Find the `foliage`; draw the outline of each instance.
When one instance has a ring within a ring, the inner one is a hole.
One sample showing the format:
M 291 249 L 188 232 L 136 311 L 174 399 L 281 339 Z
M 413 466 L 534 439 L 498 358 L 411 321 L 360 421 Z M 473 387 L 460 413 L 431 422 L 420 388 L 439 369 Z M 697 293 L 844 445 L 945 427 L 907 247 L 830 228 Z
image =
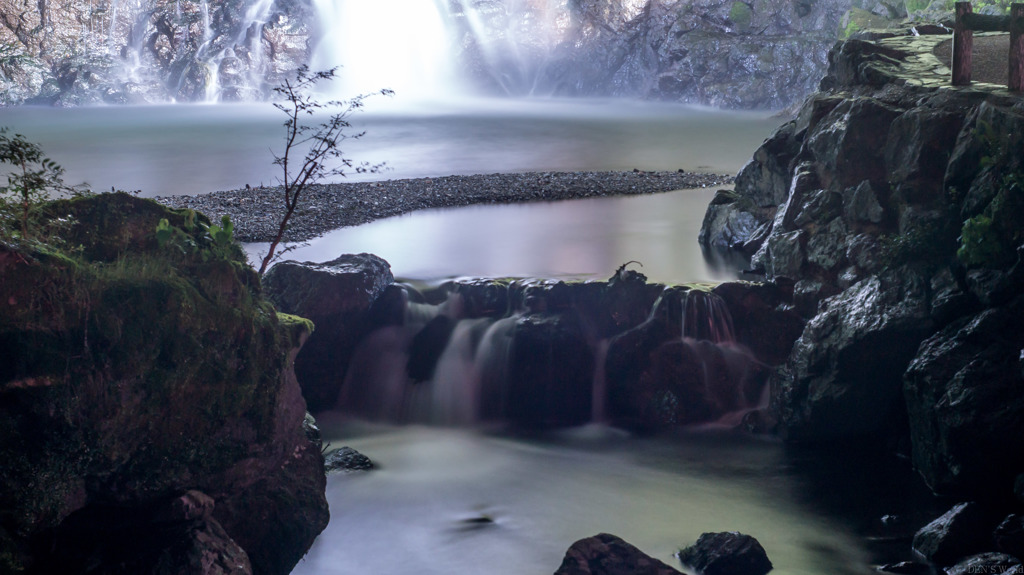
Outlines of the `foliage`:
M 228 215 L 222 216 L 221 225 L 208 224 L 198 219 L 195 211 L 190 209 L 186 211 L 185 219 L 181 228 L 172 225 L 168 218 L 163 218 L 158 222 L 155 232 L 155 236 L 160 247 L 174 246 L 181 254 L 189 256 L 198 256 L 204 261 L 208 261 L 213 258 L 230 259 L 238 256 L 237 248 L 233 236 L 233 224 Z
M 32 241 L 45 244 L 50 240 L 59 240 L 59 232 L 72 222 L 59 219 L 49 221 L 47 226 L 37 228 L 30 225 L 34 216 L 46 200 L 59 195 L 88 195 L 88 190 L 81 186 L 66 186 L 63 181 L 63 169 L 54 161 L 46 156 L 39 145 L 29 141 L 21 134 L 10 135 L 7 128 L 0 129 L 0 164 L 7 164 L 7 186 L 0 186 L 0 238 L 9 240 Z
M 880 261 L 884 267 L 896 267 L 913 263 L 935 268 L 949 263 L 953 249 L 955 249 L 956 227 L 955 220 L 946 214 L 937 218 L 924 221 L 900 233 L 879 236 L 879 249 Z
M 1010 174 L 1004 178 L 1000 190 L 982 213 L 966 220 L 962 226 L 957 257 L 966 267 L 981 267 L 998 268 L 1010 265 L 1016 260 L 1016 249 L 1024 240 L 1024 232 L 1019 225 L 1024 215 L 1024 174 Z
M 987 171 L 995 189 L 992 198 L 981 212 L 964 221 L 961 228 L 957 257 L 965 266 L 999 268 L 1011 265 L 1016 261 L 1016 250 L 1024 241 L 1024 230 L 1019 226 L 1024 217 L 1024 167 L 1019 158 L 1018 140 L 1008 134 L 1000 134 L 996 127 L 980 120 L 974 130 L 974 136 L 981 144 L 980 168 Z
M 281 167 L 282 175 L 279 181 L 284 201 L 284 212 L 275 236 L 272 240 L 258 272 L 261 277 L 278 255 L 277 249 L 287 231 L 289 222 L 300 202 L 303 193 L 311 186 L 329 178 L 345 176 L 348 169 L 354 169 L 357 173 L 378 172 L 383 165 L 355 164 L 343 154 L 339 144 L 345 140 L 361 138 L 365 133 L 347 133 L 351 126 L 348 118 L 363 107 L 365 99 L 375 94 L 358 95 L 346 101 L 320 102 L 309 94 L 319 82 L 333 80 L 338 68 L 313 73 L 304 65 L 297 72 L 294 80 L 287 79 L 273 91 L 284 98 L 273 105 L 288 117 L 283 124 L 285 131 L 285 147 L 282 155 L 275 154 L 274 164 Z M 304 120 L 328 109 L 340 109 L 320 124 L 305 124 Z M 384 88 L 377 94 L 392 95 L 393 91 Z
M 729 14 L 729 19 L 740 29 L 745 29 L 749 27 L 752 19 L 752 10 L 750 6 L 744 2 L 740 1 L 735 1 L 731 6 Z

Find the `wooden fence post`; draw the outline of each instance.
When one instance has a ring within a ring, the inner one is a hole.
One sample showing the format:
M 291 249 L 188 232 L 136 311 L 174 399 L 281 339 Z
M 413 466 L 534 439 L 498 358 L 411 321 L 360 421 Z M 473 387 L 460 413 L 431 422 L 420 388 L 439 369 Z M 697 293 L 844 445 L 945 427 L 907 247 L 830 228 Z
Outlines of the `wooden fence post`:
M 956 2 L 955 7 L 956 18 L 954 28 L 952 66 L 952 86 L 969 85 L 971 82 L 972 51 L 973 45 L 973 31 L 968 27 L 964 17 L 973 12 L 971 2 Z
M 1010 91 L 1024 92 L 1024 3 L 1013 3 L 1011 7 L 1010 26 L 1009 71 L 1008 87 Z

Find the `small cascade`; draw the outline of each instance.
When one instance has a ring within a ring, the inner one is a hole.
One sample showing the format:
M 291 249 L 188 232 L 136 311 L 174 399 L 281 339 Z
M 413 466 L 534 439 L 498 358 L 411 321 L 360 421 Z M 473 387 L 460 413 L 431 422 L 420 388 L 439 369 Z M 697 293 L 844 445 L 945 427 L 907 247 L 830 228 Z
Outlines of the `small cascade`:
M 339 406 L 345 412 L 375 420 L 461 426 L 503 421 L 532 428 L 575 426 L 591 422 L 621 423 L 636 427 L 716 423 L 733 425 L 762 402 L 766 369 L 746 348 L 736 342 L 735 330 L 725 300 L 708 290 L 667 287 L 656 302 L 650 300 L 643 278 L 634 285 L 568 285 L 562 282 L 474 280 L 452 283 L 446 300 L 439 304 L 407 304 L 403 326 L 386 325 L 372 333 L 357 348 L 345 380 Z M 653 308 L 647 319 L 636 311 Z
M 722 298 L 709 291 L 698 289 L 691 289 L 682 294 L 682 307 L 681 330 L 682 337 L 697 340 L 707 340 L 717 344 L 722 343 L 735 343 L 735 337 L 731 315 L 725 302 Z
M 737 425 L 748 411 L 763 407 L 762 402 L 764 386 L 760 379 L 761 366 L 748 350 L 737 344 L 732 318 L 725 301 L 714 293 L 700 289 L 692 289 L 681 295 L 681 325 L 680 329 L 683 353 L 697 367 L 692 373 L 697 376 L 692 388 L 706 412 L 703 417 L 724 425 Z

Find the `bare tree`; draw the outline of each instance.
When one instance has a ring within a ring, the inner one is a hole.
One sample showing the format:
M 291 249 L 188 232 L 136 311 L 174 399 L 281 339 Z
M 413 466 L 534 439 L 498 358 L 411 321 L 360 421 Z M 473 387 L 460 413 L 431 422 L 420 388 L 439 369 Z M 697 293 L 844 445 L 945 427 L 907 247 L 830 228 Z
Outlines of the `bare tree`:
M 290 220 L 299 205 L 302 195 L 311 186 L 332 177 L 345 177 L 347 169 L 360 173 L 378 171 L 383 165 L 354 164 L 350 158 L 345 157 L 339 144 L 345 140 L 361 138 L 366 132 L 346 133 L 351 127 L 349 116 L 363 107 L 365 98 L 375 95 L 393 95 L 393 90 L 383 89 L 375 93 L 357 95 L 349 100 L 321 102 L 309 93 L 319 82 L 333 80 L 338 68 L 313 73 L 305 65 L 297 71 L 295 80 L 287 79 L 273 90 L 284 98 L 273 105 L 288 116 L 283 125 L 286 131 L 283 154 L 274 154 L 274 164 L 282 168 L 281 184 L 285 211 L 276 234 L 272 241 L 259 269 L 261 278 L 275 258 L 280 256 L 277 250 L 285 235 Z M 311 119 L 315 114 L 330 109 L 341 110 L 330 115 L 329 119 L 319 124 L 305 124 L 304 120 Z

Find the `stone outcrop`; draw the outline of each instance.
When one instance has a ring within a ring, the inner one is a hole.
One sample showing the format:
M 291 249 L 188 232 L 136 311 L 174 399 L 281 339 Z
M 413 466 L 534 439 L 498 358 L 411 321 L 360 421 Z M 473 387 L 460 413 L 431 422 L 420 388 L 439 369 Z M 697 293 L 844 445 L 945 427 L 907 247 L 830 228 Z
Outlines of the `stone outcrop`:
M 318 328 L 296 358 L 295 369 L 303 390 L 303 394 L 311 410 L 317 411 L 334 406 L 355 345 L 368 334 L 371 327 L 381 325 L 371 317 L 375 304 L 378 309 L 386 305 L 387 299 L 381 297 L 394 280 L 388 263 L 373 254 L 342 255 L 331 262 L 320 263 L 285 261 L 274 265 L 263 277 L 263 288 L 269 300 L 281 311 L 310 319 Z
M 610 3 L 596 1 L 582 2 L 572 15 L 569 29 L 541 72 L 539 86 L 556 94 L 577 96 L 612 95 L 689 102 L 731 108 L 785 108 L 812 92 L 827 66 L 826 54 L 836 38 L 840 19 L 851 3 L 842 1 L 788 2 L 761 0 L 753 2 L 652 0 L 628 15 L 605 7 Z
M 123 193 L 51 203 L 32 227 L 44 243 L 23 242 L 8 234 L 0 245 L 0 427 L 3 464 L 0 468 L 0 571 L 77 572 L 98 559 L 109 565 L 130 565 L 133 573 L 190 572 L 197 561 L 235 573 L 288 574 L 329 520 L 319 439 L 307 437 L 305 405 L 291 366 L 296 353 L 313 326 L 306 320 L 277 313 L 260 294 L 258 279 L 236 244 L 217 242 L 206 233 L 209 223 L 202 215 L 172 210 Z M 162 246 L 155 231 L 163 218 L 172 231 Z
M 808 321 L 785 364 L 772 375 L 772 405 L 779 432 L 790 439 L 816 442 L 871 435 L 910 436 L 914 464 L 934 491 L 1007 498 L 1021 472 L 1022 407 L 1016 393 L 1024 378 L 1019 366 L 1020 337 L 1010 329 L 1022 305 L 1015 299 L 1023 286 L 1016 226 L 1024 214 L 1019 198 L 1024 181 L 1024 106 L 1020 97 L 995 84 L 949 87 L 948 70 L 931 52 L 949 37 L 938 27 L 920 27 L 918 36 L 891 30 L 838 44 L 829 55 L 829 73 L 795 116 L 764 143 L 737 177 L 735 190 L 719 193 L 707 212 L 700 238 L 706 250 L 750 257 L 750 267 L 780 286 L 792 286 L 792 304 Z
M 667 286 L 647 283 L 645 276 L 623 266 L 608 282 L 464 278 L 425 288 L 393 284 L 387 262 L 363 253 L 322 264 L 281 262 L 263 278 L 268 297 L 282 309 L 312 318 L 318 327 L 297 358 L 296 368 L 311 404 L 320 410 L 336 407 L 373 419 L 430 421 L 452 424 L 495 419 L 531 428 L 579 425 L 591 421 L 595 414 L 631 427 L 652 428 L 708 422 L 758 406 L 769 367 L 782 363 L 805 322 L 787 305 L 787 294 L 775 286 L 735 281 L 714 286 Z
M 561 565 L 554 575 L 677 575 L 681 572 L 660 561 L 645 554 L 634 546 L 614 535 L 602 533 L 576 542 L 569 548 Z

